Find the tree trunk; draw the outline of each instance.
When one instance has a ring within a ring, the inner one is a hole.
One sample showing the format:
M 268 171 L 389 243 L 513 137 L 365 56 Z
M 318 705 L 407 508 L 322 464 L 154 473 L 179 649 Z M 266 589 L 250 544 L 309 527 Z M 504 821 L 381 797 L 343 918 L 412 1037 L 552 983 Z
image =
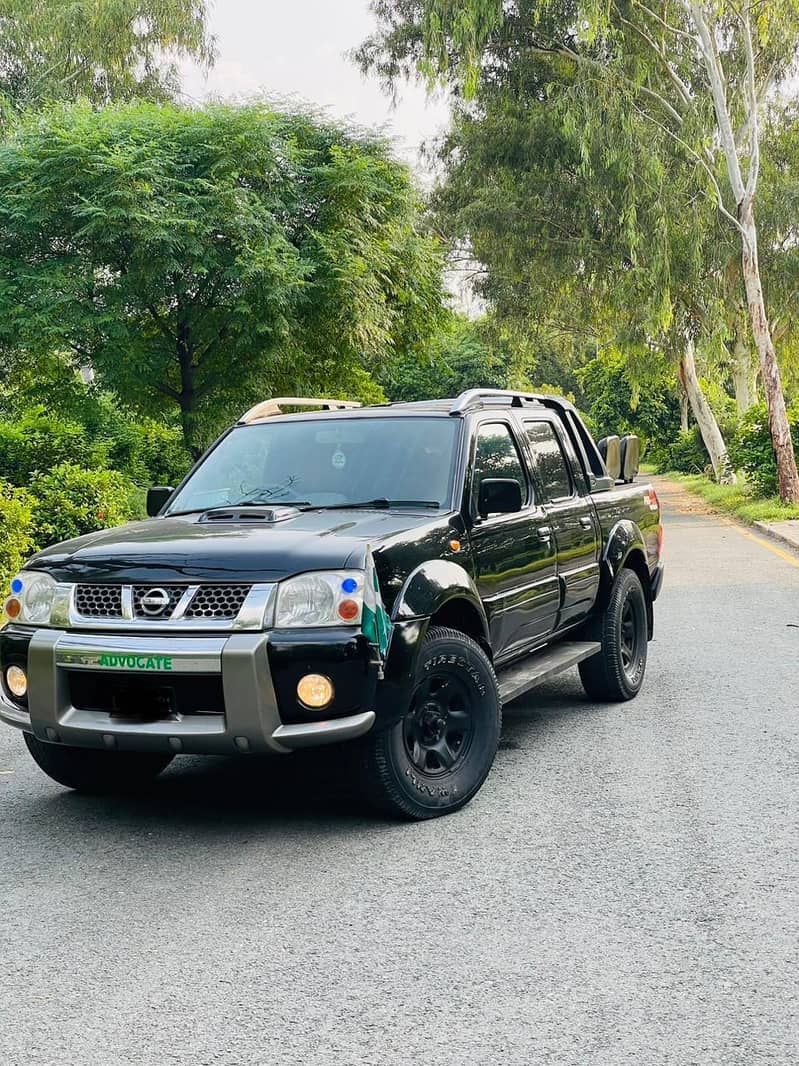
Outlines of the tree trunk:
M 782 502 L 799 503 L 799 476 L 778 365 L 766 312 L 759 269 L 758 242 L 753 203 L 750 197 L 741 204 L 740 220 L 743 231 L 743 251 L 742 255 L 743 275 L 750 321 L 759 360 L 764 391 L 768 408 L 769 426 L 777 471 L 779 495 Z
M 680 412 L 680 428 L 682 432 L 686 433 L 690 430 L 689 419 L 689 400 L 688 395 L 682 385 L 679 390 Z
M 180 370 L 181 390 L 179 396 L 179 403 L 181 414 L 181 422 L 184 440 L 187 449 L 196 461 L 202 453 L 202 449 L 195 443 L 196 420 L 195 415 L 196 392 L 195 387 L 195 368 L 193 362 L 193 349 L 189 327 L 185 322 L 179 321 L 177 335 L 177 358 Z
M 746 335 L 746 321 L 743 312 L 736 317 L 733 356 L 732 373 L 735 399 L 739 415 L 745 414 L 755 403 L 757 399 L 756 376 L 756 369 Z
M 679 377 L 689 402 L 711 460 L 716 481 L 722 484 L 734 484 L 737 480 L 730 463 L 726 445 L 716 418 L 702 390 L 696 371 L 693 340 L 687 339 L 685 350 L 679 365 Z

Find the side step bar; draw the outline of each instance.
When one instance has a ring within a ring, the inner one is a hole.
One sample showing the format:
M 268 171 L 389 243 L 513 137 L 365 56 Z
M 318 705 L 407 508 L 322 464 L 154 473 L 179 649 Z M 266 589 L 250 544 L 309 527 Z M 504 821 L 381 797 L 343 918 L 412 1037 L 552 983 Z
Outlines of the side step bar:
M 601 645 L 597 642 L 564 642 L 545 648 L 526 659 L 499 672 L 498 677 L 502 703 L 505 704 L 518 697 L 541 682 L 570 668 L 600 651 Z

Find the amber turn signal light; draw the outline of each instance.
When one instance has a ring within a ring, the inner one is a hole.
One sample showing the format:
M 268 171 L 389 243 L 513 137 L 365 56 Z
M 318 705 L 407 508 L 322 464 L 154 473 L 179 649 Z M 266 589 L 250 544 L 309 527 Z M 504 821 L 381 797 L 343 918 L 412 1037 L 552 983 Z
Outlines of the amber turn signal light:
M 19 617 L 21 610 L 21 603 L 19 599 L 13 596 L 5 600 L 4 609 L 5 613 L 8 618 L 13 620 Z

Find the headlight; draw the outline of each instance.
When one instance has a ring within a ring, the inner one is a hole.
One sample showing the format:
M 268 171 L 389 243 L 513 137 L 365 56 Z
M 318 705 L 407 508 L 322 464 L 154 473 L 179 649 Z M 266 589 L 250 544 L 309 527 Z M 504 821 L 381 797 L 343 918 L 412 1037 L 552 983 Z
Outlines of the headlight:
M 12 594 L 5 602 L 5 613 L 12 621 L 35 625 L 45 625 L 49 623 L 53 602 L 57 587 L 56 581 L 47 574 L 31 571 L 21 573 L 11 583 Z
M 362 615 L 364 578 L 363 571 L 334 572 L 326 571 L 301 575 L 282 582 L 279 587 L 275 615 L 275 627 L 279 628 L 354 625 L 360 624 Z

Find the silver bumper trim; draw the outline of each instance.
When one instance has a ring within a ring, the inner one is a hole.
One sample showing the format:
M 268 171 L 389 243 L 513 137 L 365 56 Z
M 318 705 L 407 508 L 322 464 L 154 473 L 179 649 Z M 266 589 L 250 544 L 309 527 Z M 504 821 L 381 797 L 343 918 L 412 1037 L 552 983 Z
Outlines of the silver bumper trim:
M 61 636 L 55 645 L 55 666 L 70 669 L 87 669 L 112 672 L 142 672 L 219 674 L 222 668 L 222 653 L 226 642 L 225 638 L 207 639 L 173 637 L 153 638 L 86 635 L 69 633 Z
M 296 749 L 340 742 L 357 738 L 369 731 L 375 722 L 376 716 L 374 711 L 369 711 L 343 718 L 310 723 L 282 725 L 272 735 L 274 740 L 287 748 Z

